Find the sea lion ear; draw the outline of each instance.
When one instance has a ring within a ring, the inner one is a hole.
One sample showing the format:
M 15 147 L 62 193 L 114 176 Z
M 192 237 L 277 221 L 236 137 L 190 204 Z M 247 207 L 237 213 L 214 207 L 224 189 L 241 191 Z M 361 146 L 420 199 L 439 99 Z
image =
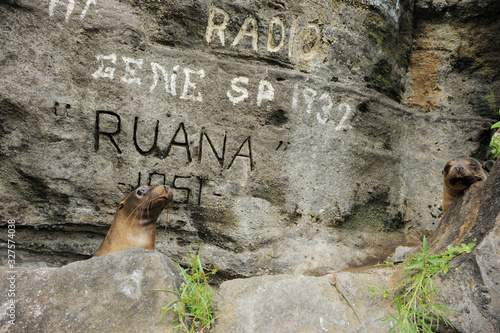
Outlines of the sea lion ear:
M 118 207 L 118 210 L 121 210 L 123 208 L 124 204 L 125 203 L 121 202 Z

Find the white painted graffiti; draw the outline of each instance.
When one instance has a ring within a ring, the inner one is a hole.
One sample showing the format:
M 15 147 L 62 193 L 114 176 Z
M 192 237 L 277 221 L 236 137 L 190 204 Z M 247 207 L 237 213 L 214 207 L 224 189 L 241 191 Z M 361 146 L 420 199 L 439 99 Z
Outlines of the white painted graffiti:
M 67 0 L 66 4 L 66 8 L 65 21 L 67 24 L 75 6 L 75 0 Z M 90 5 L 97 5 L 97 4 L 96 0 L 85 0 L 85 5 L 83 9 L 80 14 L 80 20 L 84 19 L 90 7 Z M 54 12 L 56 7 L 61 1 L 62 0 L 50 0 L 49 5 L 49 15 L 50 17 L 54 16 Z
M 231 102 L 235 105 L 249 98 L 249 93 L 248 89 L 243 86 L 249 86 L 249 77 L 238 77 L 231 80 L 231 87 L 232 91 L 230 90 L 227 91 L 227 96 Z M 257 106 L 260 107 L 265 100 L 270 101 L 274 101 L 274 88 L 270 82 L 266 80 L 260 80 L 258 89 L 257 98 Z M 239 95 L 235 95 L 234 92 L 241 94 Z
M 203 98 L 201 91 L 198 89 L 196 80 L 203 80 L 205 77 L 205 72 L 203 69 L 195 70 L 187 68 L 183 68 L 184 76 L 184 84 L 179 98 L 181 99 L 202 102 Z M 153 75 L 153 81 L 149 89 L 151 93 L 157 86 L 161 76 L 163 76 L 165 91 L 172 96 L 177 96 L 176 87 L 179 66 L 173 66 L 171 74 L 162 66 L 157 63 L 151 62 L 150 64 Z M 132 85 L 142 86 L 142 79 L 138 76 L 137 71 L 143 68 L 144 63 L 143 59 L 137 59 L 126 57 L 121 57 L 125 65 L 124 74 L 119 81 Z M 105 78 L 113 80 L 118 58 L 115 53 L 110 55 L 96 55 L 100 67 L 91 75 L 94 79 Z M 104 62 L 110 62 L 110 64 Z
M 288 56 L 292 58 L 296 50 L 303 59 L 310 60 L 317 56 L 320 47 L 323 34 L 320 27 L 317 23 L 311 22 L 307 23 L 305 27 L 299 28 L 297 23 L 298 19 L 294 17 L 288 27 L 288 34 L 283 16 L 277 15 L 270 18 L 269 23 L 266 43 L 265 47 L 267 52 L 274 53 L 281 51 L 285 46 L 287 35 L 288 35 Z M 231 19 L 230 14 L 218 7 L 212 6 L 209 11 L 208 20 L 205 35 L 205 40 L 208 45 L 215 43 L 217 39 L 221 46 L 226 46 L 226 39 L 231 38 L 228 35 L 227 29 Z M 259 52 L 259 27 L 258 22 L 255 16 L 249 14 L 245 19 L 237 34 L 232 41 L 231 46 L 236 47 L 245 39 L 250 39 L 252 51 Z
M 325 92 L 317 98 L 318 92 L 312 88 L 306 87 L 301 87 L 298 83 L 294 87 L 294 91 L 292 101 L 292 110 L 295 112 L 300 112 L 300 110 L 304 110 L 307 114 L 314 115 L 319 124 L 333 124 L 332 116 L 332 112 L 334 108 L 334 104 L 329 93 Z M 338 112 L 343 114 L 343 116 L 335 128 L 336 131 L 352 128 L 349 122 L 354 114 L 352 107 L 347 103 L 344 102 L 339 104 L 336 108 Z
M 180 66 L 175 64 L 169 72 L 164 66 L 151 61 L 152 82 L 149 88 L 149 92 L 153 92 L 157 88 L 160 81 L 163 81 L 164 91 L 172 96 L 177 96 L 177 90 L 178 74 L 181 69 Z M 198 102 L 203 102 L 202 90 L 197 85 L 202 83 L 206 75 L 203 69 L 196 70 L 186 67 L 182 69 L 184 76 L 184 80 L 181 92 L 179 98 L 185 100 L 190 100 Z M 124 65 L 124 73 L 119 80 L 127 84 L 141 86 L 143 81 L 137 72 L 143 68 L 144 63 L 143 59 L 137 59 L 126 57 L 120 57 Z M 116 54 L 108 55 L 97 55 L 98 69 L 91 76 L 95 79 L 99 79 L 106 78 L 110 80 L 114 80 L 116 67 L 120 65 Z M 235 105 L 249 99 L 249 92 L 248 87 L 251 80 L 247 77 L 238 77 L 231 80 L 231 89 L 226 92 L 228 99 Z M 266 80 L 259 80 L 256 102 L 258 107 L 263 106 L 266 101 L 270 102 L 274 100 L 275 90 L 271 83 Z
M 196 69 L 175 65 L 169 68 L 153 61 L 147 66 L 144 60 L 110 54 L 110 55 L 96 55 L 98 69 L 90 75 L 95 79 L 108 79 L 112 81 L 117 80 L 126 84 L 141 87 L 145 81 L 140 76 L 147 72 L 153 75 L 148 90 L 151 93 L 158 89 L 164 90 L 168 94 L 184 100 L 190 100 L 196 102 L 204 102 L 203 89 L 207 76 L 204 69 Z M 334 125 L 336 131 L 343 130 L 351 128 L 349 122 L 354 114 L 353 108 L 345 102 L 336 105 L 328 91 L 322 92 L 300 84 L 295 84 L 291 104 L 292 111 L 296 114 L 303 112 L 312 116 L 315 121 L 322 125 Z M 228 81 L 229 87 L 224 93 L 233 106 L 243 102 L 248 102 L 253 98 L 252 104 L 258 107 L 269 107 L 271 102 L 275 100 L 276 90 L 270 81 L 264 79 L 256 80 L 241 75 Z M 343 115 L 340 121 L 334 123 L 334 118 L 338 118 L 338 113 Z M 119 67 L 119 79 L 114 76 Z

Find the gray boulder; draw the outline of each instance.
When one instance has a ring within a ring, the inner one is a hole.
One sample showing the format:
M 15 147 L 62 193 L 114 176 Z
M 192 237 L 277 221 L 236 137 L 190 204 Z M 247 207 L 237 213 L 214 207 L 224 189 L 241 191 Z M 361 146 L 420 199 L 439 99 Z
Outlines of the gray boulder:
M 160 253 L 136 248 L 126 250 L 87 260 L 75 262 L 60 268 L 47 268 L 37 269 L 23 268 L 3 269 L 0 273 L 0 293 L 2 301 L 0 312 L 0 332 L 107 332 L 111 333 L 122 332 L 153 332 L 158 330 L 163 307 L 177 297 L 172 293 L 160 291 L 151 291 L 146 289 L 158 289 L 177 290 L 180 285 L 177 267 Z M 171 323 L 175 316 L 170 312 L 165 315 L 160 328 L 164 332 L 174 332 Z
M 359 322 L 352 309 L 329 281 L 333 280 L 331 275 L 320 277 L 289 275 L 263 276 L 246 279 L 235 279 L 222 284 L 215 299 L 219 307 L 216 332 L 250 333 L 255 332 L 269 332 L 284 333 L 309 332 L 386 332 L 390 326 L 377 320 L 393 310 L 388 302 L 383 302 L 380 295 L 371 296 L 369 292 L 370 287 L 379 288 L 387 284 L 392 271 L 380 269 L 358 274 L 350 273 L 335 273 L 361 322 Z

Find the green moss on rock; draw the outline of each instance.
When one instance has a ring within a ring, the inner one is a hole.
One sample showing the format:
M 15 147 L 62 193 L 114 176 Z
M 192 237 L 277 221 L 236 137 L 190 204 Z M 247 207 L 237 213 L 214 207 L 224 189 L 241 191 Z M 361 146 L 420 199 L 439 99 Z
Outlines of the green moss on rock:
M 376 63 L 370 76 L 365 78 L 368 87 L 382 93 L 395 101 L 400 102 L 403 89 L 401 81 L 401 76 L 393 71 L 393 68 L 387 59 L 383 59 Z
M 377 200 L 369 202 L 363 205 L 359 205 L 354 208 L 352 214 L 345 219 L 342 224 L 342 228 L 367 231 L 390 232 L 398 230 L 402 225 L 402 218 L 399 217 L 395 218 L 391 218 L 387 212 L 388 205 L 387 201 L 381 198 Z

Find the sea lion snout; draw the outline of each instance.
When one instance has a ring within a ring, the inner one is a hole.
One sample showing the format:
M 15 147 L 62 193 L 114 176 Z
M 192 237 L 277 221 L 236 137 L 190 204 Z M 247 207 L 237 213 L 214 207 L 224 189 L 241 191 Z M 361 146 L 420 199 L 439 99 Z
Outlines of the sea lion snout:
M 171 201 L 173 198 L 173 193 L 168 185 L 162 185 L 154 188 L 153 191 L 152 195 L 157 199 L 163 199 L 161 200 Z
M 465 169 L 461 166 L 458 166 L 454 168 L 457 174 L 462 175 L 464 173 Z
M 172 192 L 169 186 L 165 185 L 163 185 L 163 188 L 164 192 L 170 196 L 172 196 Z

